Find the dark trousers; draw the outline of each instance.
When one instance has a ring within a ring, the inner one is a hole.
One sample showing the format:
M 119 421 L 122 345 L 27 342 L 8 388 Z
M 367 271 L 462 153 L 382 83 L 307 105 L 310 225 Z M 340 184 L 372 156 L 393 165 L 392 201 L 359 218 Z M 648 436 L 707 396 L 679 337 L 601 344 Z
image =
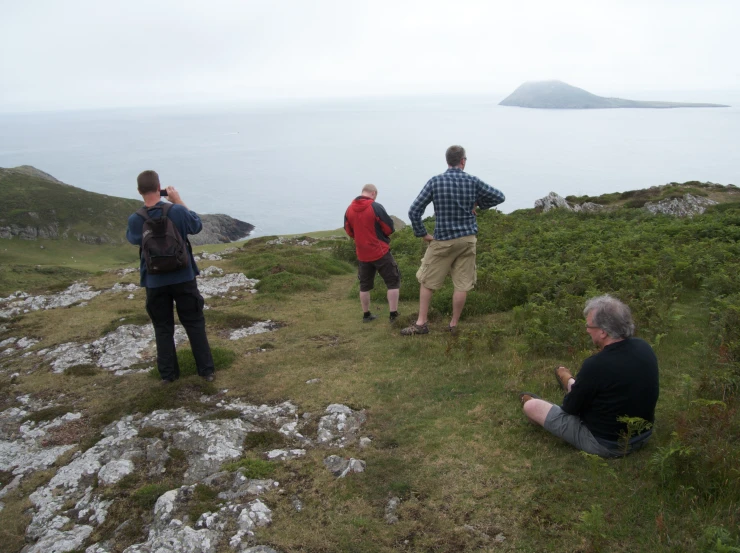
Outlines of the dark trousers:
M 174 380 L 180 377 L 174 338 L 174 325 L 173 302 L 175 303 L 179 319 L 187 333 L 195 360 L 198 374 L 204 377 L 214 372 L 214 365 L 205 329 L 205 320 L 203 312 L 204 301 L 197 287 L 196 279 L 191 281 L 154 288 L 146 288 L 146 309 L 154 326 L 157 350 L 157 366 L 162 380 Z

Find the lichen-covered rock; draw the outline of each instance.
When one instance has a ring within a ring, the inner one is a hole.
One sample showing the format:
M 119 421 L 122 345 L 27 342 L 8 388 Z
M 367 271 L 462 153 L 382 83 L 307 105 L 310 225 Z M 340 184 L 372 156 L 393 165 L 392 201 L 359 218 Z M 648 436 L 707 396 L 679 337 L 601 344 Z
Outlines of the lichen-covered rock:
M 94 291 L 90 286 L 83 282 L 73 284 L 65 290 L 57 294 L 48 295 L 32 296 L 23 292 L 17 292 L 6 298 L 0 298 L 0 318 L 9 318 L 26 312 L 53 309 L 67 307 L 75 303 L 92 299 L 101 293 L 101 291 Z
M 15 407 L 0 413 L 0 471 L 9 472 L 16 476 L 22 476 L 31 472 L 47 468 L 54 464 L 58 458 L 75 446 L 68 445 L 45 446 L 44 441 L 50 430 L 62 426 L 68 422 L 79 419 L 81 415 L 77 413 L 68 413 L 51 421 L 37 423 L 29 421 L 17 426 L 17 430 L 13 430 L 14 424 L 20 422 L 29 412 Z M 4 496 L 9 490 L 6 485 L 0 492 L 0 497 Z
M 217 471 L 225 461 L 240 457 L 243 449 L 243 442 L 248 432 L 258 430 L 252 423 L 238 419 L 223 419 L 225 420 L 202 421 L 197 420 L 193 422 L 174 434 L 172 440 L 173 446 L 186 452 L 188 459 L 188 468 L 185 474 L 185 482 L 196 482 Z
M 707 207 L 719 203 L 708 198 L 700 197 L 687 193 L 681 198 L 669 198 L 656 202 L 646 202 L 643 208 L 653 214 L 664 214 L 679 217 L 692 217 L 704 213 Z
M 201 270 L 201 276 L 212 276 L 216 275 L 220 276 L 224 274 L 224 270 L 218 267 L 214 266 L 210 266 L 205 269 Z
M 224 461 L 241 457 L 244 452 L 244 438 L 249 432 L 271 430 L 300 439 L 300 430 L 310 419 L 299 417 L 297 407 L 289 402 L 271 406 L 246 404 L 239 400 L 224 401 L 205 397 L 200 401 L 218 408 L 238 411 L 238 418 L 214 418 L 182 408 L 127 416 L 102 429 L 103 438 L 84 452 L 75 453 L 66 465 L 60 467 L 50 481 L 30 494 L 32 520 L 26 530 L 27 552 L 82 550 L 86 545 L 88 553 L 111 553 L 119 529 L 103 537 L 106 541 L 91 544 L 86 541 L 104 523 L 116 499 L 105 490 L 135 471 L 154 480 L 169 469 L 168 462 L 177 457 L 184 466 L 183 485 L 161 494 L 156 500 L 146 540 L 126 547 L 127 553 L 163 553 L 214 552 L 228 543 L 238 551 L 247 550 L 256 529 L 272 522 L 272 510 L 263 498 L 286 497 L 266 492 L 278 489 L 279 484 L 271 479 L 248 479 L 241 468 L 232 473 L 221 469 Z M 47 423 L 21 423 L 30 405 L 39 406 L 29 395 L 17 399 L 23 405 L 0 413 L 0 431 L 14 443 L 24 440 L 42 440 L 50 425 L 72 423 L 79 414 L 69 414 Z M 196 520 L 190 520 L 191 506 L 200 484 L 212 489 L 213 507 Z M 335 441 L 355 427 L 346 421 L 357 414 L 346 406 L 332 405 L 328 415 L 342 415 L 343 424 L 332 423 Z M 337 476 L 364 471 L 364 460 L 337 458 L 342 465 Z M 268 452 L 268 458 L 284 460 L 304 456 L 305 449 L 286 449 Z
M 332 404 L 327 407 L 326 412 L 328 414 L 322 417 L 319 422 L 317 442 L 321 444 L 337 447 L 343 447 L 350 443 L 354 442 L 361 427 L 367 419 L 364 411 L 355 411 L 347 406 L 340 404 Z
M 55 528 L 50 529 L 44 536 L 31 546 L 24 548 L 23 553 L 67 553 L 79 549 L 93 531 L 93 527 L 86 525 L 78 525 L 69 530 L 65 531 Z
M 324 463 L 327 469 L 331 471 L 337 478 L 343 478 L 351 473 L 357 473 L 364 472 L 366 465 L 365 461 L 352 458 L 347 459 L 336 455 L 331 455 L 324 459 Z
M 54 348 L 41 350 L 36 353 L 51 363 L 53 373 L 61 373 L 70 367 L 88 364 L 94 364 L 117 375 L 127 374 L 133 372 L 129 367 L 147 361 L 153 361 L 156 351 L 153 327 L 148 324 L 143 325 L 122 325 L 94 342 L 87 344 L 80 344 L 72 342 L 62 344 Z M 183 327 L 176 325 L 174 339 L 177 346 L 188 339 Z
M 270 320 L 265 321 L 259 321 L 248 327 L 236 329 L 230 333 L 229 338 L 231 340 L 237 340 L 245 337 L 274 331 L 278 329 L 279 325 Z
M 196 530 L 178 520 L 172 520 L 170 525 L 158 532 L 151 531 L 148 540 L 143 543 L 130 546 L 125 549 L 123 553 L 215 553 L 219 535 L 208 529 L 202 529 Z
M 109 291 L 110 293 L 133 292 L 137 291 L 140 287 L 134 283 L 130 283 L 123 285 L 119 283 L 115 283 Z
M 303 449 L 276 449 L 268 451 L 265 455 L 268 460 L 278 460 L 283 461 L 305 456 L 307 450 Z
M 401 502 L 400 498 L 396 497 L 391 497 L 388 501 L 385 508 L 385 514 L 384 518 L 387 524 L 396 524 L 399 520 L 399 519 L 396 513 L 397 509 Z
M 594 212 L 602 210 L 603 206 L 594 203 L 588 202 L 581 204 L 570 204 L 566 199 L 554 192 L 550 192 L 546 197 L 536 200 L 534 204 L 535 209 L 541 209 L 544 213 L 552 209 L 563 209 L 568 211 L 581 212 Z
M 209 298 L 215 296 L 224 296 L 233 288 L 243 288 L 252 290 L 259 281 L 255 279 L 249 279 L 242 273 L 232 273 L 217 277 L 200 277 L 198 280 L 199 291 L 204 298 Z
M 115 459 L 112 460 L 102 467 L 98 473 L 99 482 L 105 485 L 111 485 L 116 483 L 126 476 L 132 473 L 134 469 L 133 461 L 126 459 Z

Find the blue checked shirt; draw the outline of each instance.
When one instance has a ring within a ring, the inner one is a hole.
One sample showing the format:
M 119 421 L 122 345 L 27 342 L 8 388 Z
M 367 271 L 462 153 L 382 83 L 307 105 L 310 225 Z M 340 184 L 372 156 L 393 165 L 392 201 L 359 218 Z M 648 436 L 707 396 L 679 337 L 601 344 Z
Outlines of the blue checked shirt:
M 442 241 L 477 234 L 478 228 L 475 216 L 473 212 L 476 204 L 481 209 L 487 209 L 506 201 L 502 192 L 486 184 L 476 177 L 468 174 L 458 168 L 449 168 L 445 173 L 431 178 L 411 205 L 408 213 L 415 235 L 420 238 L 426 235 L 427 231 L 422 221 L 423 214 L 429 203 L 433 201 L 436 223 L 433 239 Z

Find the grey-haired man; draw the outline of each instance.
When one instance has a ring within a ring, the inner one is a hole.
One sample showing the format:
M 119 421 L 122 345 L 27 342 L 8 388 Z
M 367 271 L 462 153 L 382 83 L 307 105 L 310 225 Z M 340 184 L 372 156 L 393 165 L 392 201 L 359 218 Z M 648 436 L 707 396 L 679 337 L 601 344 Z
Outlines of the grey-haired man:
M 634 325 L 629 307 L 609 294 L 590 299 L 585 305 L 586 329 L 599 352 L 585 360 L 576 378 L 563 366 L 555 368 L 555 376 L 566 395 L 561 406 L 554 405 L 527 391 L 520 395 L 524 413 L 532 421 L 581 450 L 605 457 L 614 457 L 628 453 L 643 446 L 652 433 L 651 428 L 631 438 L 625 447 L 626 424 L 617 420 L 621 417 L 638 417 L 652 423 L 659 392 L 658 361 L 650 345 L 643 340 L 633 337 Z

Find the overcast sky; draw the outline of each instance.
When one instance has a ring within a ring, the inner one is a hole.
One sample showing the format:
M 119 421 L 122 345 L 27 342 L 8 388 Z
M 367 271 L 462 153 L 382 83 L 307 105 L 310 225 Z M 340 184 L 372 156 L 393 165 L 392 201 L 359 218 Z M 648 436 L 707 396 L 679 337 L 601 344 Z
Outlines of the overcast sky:
M 623 91 L 700 90 L 740 90 L 740 64 L 737 53 L 740 1 L 734 0 L 481 0 L 361 1 L 347 0 L 172 0 L 0 0 L 0 112 L 227 102 L 274 98 L 339 97 L 438 93 L 506 95 L 526 80 L 559 79 L 601 95 L 616 95 Z

